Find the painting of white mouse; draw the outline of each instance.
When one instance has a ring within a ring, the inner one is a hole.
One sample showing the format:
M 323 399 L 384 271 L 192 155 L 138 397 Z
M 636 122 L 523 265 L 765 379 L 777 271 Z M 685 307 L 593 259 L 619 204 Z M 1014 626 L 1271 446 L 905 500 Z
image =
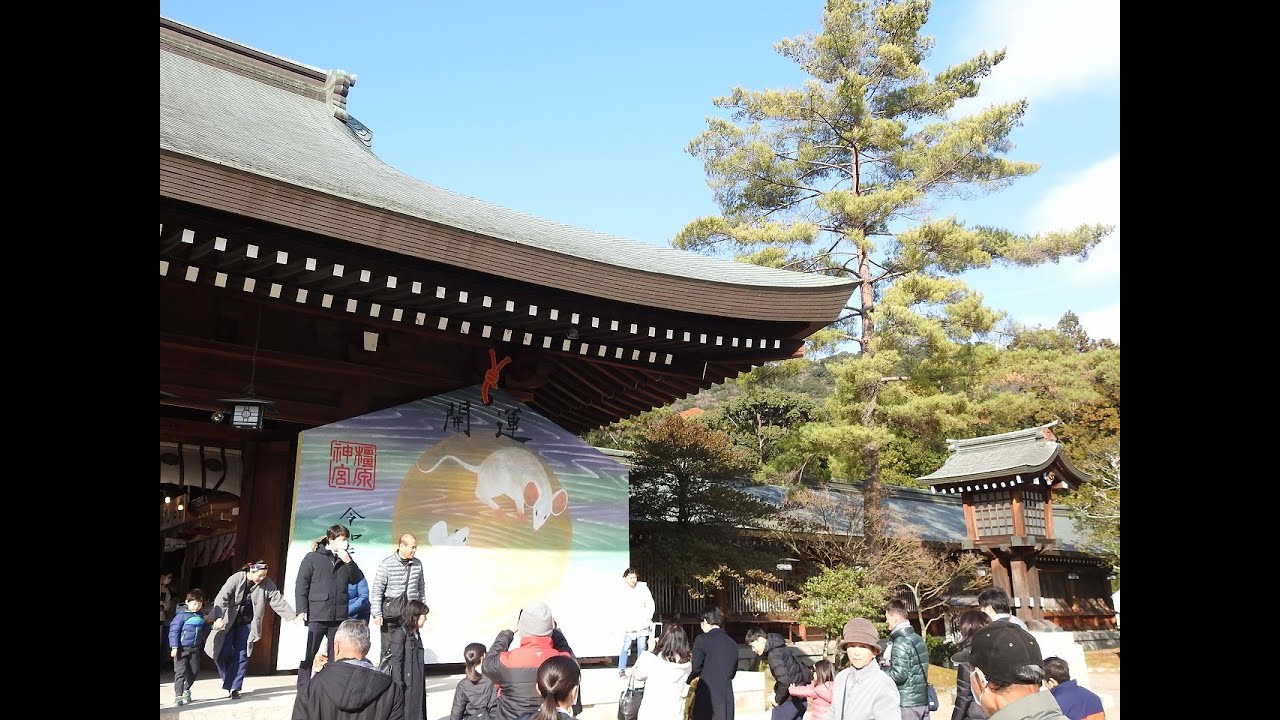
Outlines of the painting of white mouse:
M 463 527 L 452 533 L 448 533 L 447 521 L 438 521 L 428 530 L 428 543 L 433 546 L 466 546 L 469 535 L 469 527 Z
M 452 460 L 467 470 L 475 474 L 477 478 L 475 496 L 493 510 L 500 510 L 495 498 L 505 496 L 512 500 L 522 520 L 526 517 L 525 508 L 533 509 L 532 529 L 536 531 L 553 515 L 559 515 L 567 509 L 567 493 L 563 488 L 552 493 L 550 480 L 537 456 L 528 450 L 518 447 L 500 448 L 491 453 L 476 467 L 452 455 L 444 455 L 426 472 L 430 473 L 446 460 Z

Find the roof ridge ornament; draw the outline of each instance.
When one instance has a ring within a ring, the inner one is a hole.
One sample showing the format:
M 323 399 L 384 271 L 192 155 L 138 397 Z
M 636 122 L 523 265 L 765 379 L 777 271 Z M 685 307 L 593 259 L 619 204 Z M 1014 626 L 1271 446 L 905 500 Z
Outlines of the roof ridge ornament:
M 356 83 L 357 75 L 348 73 L 343 70 L 330 70 L 325 85 L 326 101 L 333 111 L 334 116 L 346 124 L 349 116 L 346 109 L 347 98 L 350 88 Z
M 954 453 L 962 449 L 972 449 L 976 447 L 1041 440 L 1056 442 L 1056 437 L 1050 429 L 1059 424 L 1060 420 L 1056 419 L 1048 423 L 1033 427 L 1020 429 L 1008 432 L 963 439 L 946 438 L 946 442 L 950 452 Z

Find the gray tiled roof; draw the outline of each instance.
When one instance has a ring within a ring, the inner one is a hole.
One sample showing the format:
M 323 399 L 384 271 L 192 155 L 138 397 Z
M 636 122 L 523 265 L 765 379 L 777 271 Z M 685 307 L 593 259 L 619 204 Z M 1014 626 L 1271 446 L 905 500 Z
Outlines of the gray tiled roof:
M 1046 430 L 1056 425 L 1055 421 L 1042 426 L 1005 433 L 962 440 L 947 440 L 952 453 L 939 469 L 918 479 L 932 485 L 941 485 L 967 480 L 978 480 L 1024 473 L 1035 473 L 1047 467 L 1061 452 L 1062 445 L 1046 436 Z M 1077 470 L 1062 456 L 1063 463 L 1082 480 L 1088 478 Z
M 926 541 L 958 544 L 967 539 L 962 497 L 958 495 L 943 495 L 920 489 L 886 485 L 882 508 L 886 522 L 886 531 L 893 536 L 916 536 Z M 813 492 L 823 493 L 843 517 L 859 517 L 862 503 L 861 485 L 838 482 Z M 1050 509 L 1059 551 L 1082 552 L 1083 539 L 1077 532 L 1069 515 L 1056 506 Z M 773 506 L 782 507 L 788 490 L 782 486 L 744 482 L 737 482 L 738 488 Z M 597 447 L 598 451 L 618 459 L 631 469 L 635 452 Z M 792 509 L 788 511 L 799 520 L 810 523 L 817 522 L 814 514 Z M 861 527 L 851 527 L 847 524 L 843 527 L 830 527 L 831 531 L 843 534 L 861 535 Z M 776 526 L 766 520 L 761 524 Z
M 882 504 L 886 532 L 894 537 L 916 536 L 930 542 L 962 543 L 967 537 L 962 500 L 959 495 L 940 495 L 924 490 L 903 487 L 885 486 L 885 495 Z M 1060 551 L 1081 551 L 1082 539 L 1077 533 L 1071 518 L 1055 507 L 1052 514 L 1054 531 Z M 860 485 L 833 485 L 823 490 L 815 491 L 826 494 L 839 505 L 849 509 L 845 516 L 857 517 L 862 501 Z M 781 505 L 785 497 L 785 488 L 771 485 L 748 485 L 741 488 L 760 499 L 775 505 Z M 861 535 L 861 528 L 831 528 L 843 534 Z
M 410 176 L 383 162 L 324 103 L 170 51 L 162 43 L 160 55 L 160 148 L 166 150 L 348 200 L 499 239 L 614 266 L 729 285 L 804 289 L 825 288 L 853 284 L 846 279 L 767 268 L 703 256 L 553 222 L 440 188 Z

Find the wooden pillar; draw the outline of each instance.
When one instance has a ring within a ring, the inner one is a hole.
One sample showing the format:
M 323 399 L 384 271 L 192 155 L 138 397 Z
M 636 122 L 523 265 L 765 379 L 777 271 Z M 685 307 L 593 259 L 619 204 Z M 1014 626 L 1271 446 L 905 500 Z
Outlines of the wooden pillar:
M 1013 531 L 1013 535 L 1021 537 L 1026 536 L 1025 509 L 1021 488 L 1014 488 L 1011 492 L 1011 507 Z
M 288 540 L 287 535 L 292 503 L 296 440 L 284 441 L 247 443 L 245 449 L 245 475 L 240 499 L 236 557 L 240 564 L 261 559 L 269 564 L 268 578 L 272 578 L 292 607 L 294 601 L 292 583 L 283 583 L 284 562 Z M 254 674 L 272 674 L 276 665 L 279 617 L 268 606 L 262 626 L 262 635 L 249 659 L 248 672 Z
M 1012 603 L 1015 607 L 1011 608 L 1013 614 L 1025 621 L 1033 618 L 1028 600 L 1029 596 L 1029 585 L 1026 559 L 1022 555 L 1011 557 L 1010 564 L 1012 587 L 1012 592 L 1010 592 Z
M 1047 488 L 1044 492 L 1046 498 L 1045 503 L 1045 537 L 1052 539 L 1056 537 L 1054 532 L 1053 517 L 1053 492 Z
M 1039 620 L 1044 620 L 1044 610 L 1042 606 L 1042 595 L 1040 585 L 1040 567 L 1032 565 L 1027 573 L 1028 583 L 1028 592 L 1034 603 L 1030 614 L 1032 618 Z
M 993 555 L 990 561 L 990 569 L 993 586 L 1003 590 L 1008 594 L 1012 595 L 1009 572 L 998 555 Z

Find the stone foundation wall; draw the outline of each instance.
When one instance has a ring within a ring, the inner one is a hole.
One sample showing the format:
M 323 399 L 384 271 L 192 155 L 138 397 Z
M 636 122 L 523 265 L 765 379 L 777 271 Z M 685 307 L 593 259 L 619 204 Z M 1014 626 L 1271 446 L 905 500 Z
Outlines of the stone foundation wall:
M 1112 649 L 1120 648 L 1120 630 L 1093 631 L 1077 631 L 1073 633 L 1075 641 L 1081 645 L 1085 651 Z

